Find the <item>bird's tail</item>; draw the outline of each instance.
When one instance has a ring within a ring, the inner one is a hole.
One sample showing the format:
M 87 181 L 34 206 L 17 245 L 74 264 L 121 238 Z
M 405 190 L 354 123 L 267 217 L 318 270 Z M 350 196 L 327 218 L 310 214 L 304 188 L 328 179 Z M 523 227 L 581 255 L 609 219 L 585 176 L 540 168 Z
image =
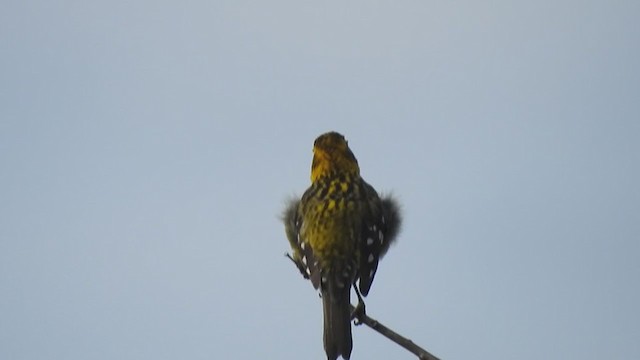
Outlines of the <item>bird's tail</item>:
M 349 359 L 352 349 L 351 317 L 350 306 L 350 287 L 346 289 L 335 293 L 323 292 L 322 296 L 324 319 L 324 347 L 328 360 L 336 360 L 340 355 L 345 359 Z

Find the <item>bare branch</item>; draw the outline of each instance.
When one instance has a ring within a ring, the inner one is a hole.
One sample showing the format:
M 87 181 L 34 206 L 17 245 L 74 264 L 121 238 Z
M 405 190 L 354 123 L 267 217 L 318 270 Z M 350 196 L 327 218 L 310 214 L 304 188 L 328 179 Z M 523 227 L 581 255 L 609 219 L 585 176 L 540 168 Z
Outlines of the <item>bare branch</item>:
M 355 307 L 351 306 L 351 310 L 358 322 L 363 323 L 372 329 L 378 332 L 392 341 L 401 346 L 415 355 L 421 360 L 440 360 L 438 358 L 419 346 L 409 339 L 402 336 L 364 313 L 365 312 L 357 311 Z

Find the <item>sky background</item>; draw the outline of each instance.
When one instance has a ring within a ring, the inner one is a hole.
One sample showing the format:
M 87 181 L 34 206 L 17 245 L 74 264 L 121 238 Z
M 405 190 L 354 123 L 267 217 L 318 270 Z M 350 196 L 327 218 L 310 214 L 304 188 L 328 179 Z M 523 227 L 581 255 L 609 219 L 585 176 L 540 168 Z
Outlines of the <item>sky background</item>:
M 343 132 L 360 163 L 363 177 L 383 193 L 393 192 L 402 202 L 406 221 L 398 242 L 381 264 L 367 302 L 368 313 L 443 359 L 640 359 L 640 1 L 625 1 L 214 1 L 4 1 L 0 8 L 0 359 L 323 359 L 321 301 L 284 255 L 289 246 L 278 218 L 287 196 L 300 195 L 309 185 L 312 140 L 325 131 Z M 366 327 L 355 328 L 353 359 L 410 359 L 414 357 Z

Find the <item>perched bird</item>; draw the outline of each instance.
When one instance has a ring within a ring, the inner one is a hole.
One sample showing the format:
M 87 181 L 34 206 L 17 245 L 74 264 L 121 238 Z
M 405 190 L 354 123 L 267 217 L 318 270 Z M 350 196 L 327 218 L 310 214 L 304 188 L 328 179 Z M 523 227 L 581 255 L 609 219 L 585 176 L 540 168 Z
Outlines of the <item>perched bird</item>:
M 365 311 L 360 293 L 364 296 L 368 294 L 381 258 L 387 251 L 399 231 L 401 219 L 398 203 L 390 196 L 381 198 L 372 186 L 361 177 L 358 163 L 343 135 L 336 132 L 328 132 L 318 137 L 314 142 L 311 172 L 311 185 L 299 200 L 290 200 L 283 214 L 286 234 L 292 250 L 291 258 L 305 278 L 310 279 L 315 289 L 319 289 L 323 304 L 324 320 L 323 343 L 328 360 L 334 360 L 341 356 L 348 360 L 352 350 L 350 295 L 352 284 L 359 299 L 358 309 Z

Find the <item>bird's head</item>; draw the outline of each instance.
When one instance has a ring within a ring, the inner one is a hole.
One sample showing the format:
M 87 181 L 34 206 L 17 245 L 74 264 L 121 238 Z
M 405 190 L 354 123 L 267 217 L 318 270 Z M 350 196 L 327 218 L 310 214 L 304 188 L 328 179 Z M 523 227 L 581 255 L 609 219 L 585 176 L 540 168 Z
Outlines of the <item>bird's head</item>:
M 313 153 L 314 153 L 311 172 L 311 181 L 313 182 L 325 176 L 330 176 L 345 173 L 359 175 L 359 168 L 357 160 L 350 149 L 344 136 L 336 132 L 329 132 L 319 136 L 314 142 Z

